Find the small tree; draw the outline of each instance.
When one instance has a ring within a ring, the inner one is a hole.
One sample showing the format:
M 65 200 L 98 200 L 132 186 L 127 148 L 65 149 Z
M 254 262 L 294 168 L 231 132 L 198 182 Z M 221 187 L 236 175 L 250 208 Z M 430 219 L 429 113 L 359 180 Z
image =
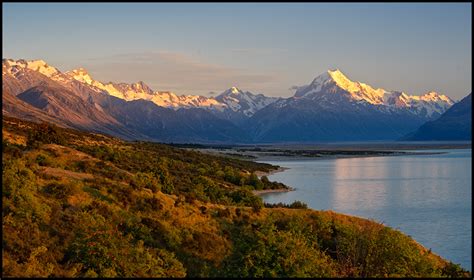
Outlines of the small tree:
M 300 201 L 295 201 L 289 205 L 289 208 L 300 209 L 306 209 L 308 208 L 307 204 L 304 203 Z

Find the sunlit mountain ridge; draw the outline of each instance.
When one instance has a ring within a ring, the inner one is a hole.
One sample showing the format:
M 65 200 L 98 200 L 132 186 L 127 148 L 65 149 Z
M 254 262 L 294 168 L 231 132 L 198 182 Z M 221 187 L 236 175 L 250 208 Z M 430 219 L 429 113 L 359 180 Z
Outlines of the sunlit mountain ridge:
M 3 87 L 13 96 L 50 115 L 64 120 L 66 126 L 88 129 L 90 124 L 94 131 L 102 131 L 117 136 L 132 139 L 152 139 L 160 141 L 207 142 L 231 142 L 236 143 L 259 142 L 298 142 L 376 140 L 394 140 L 414 130 L 424 123 L 436 119 L 455 103 L 452 99 L 445 95 L 432 91 L 419 96 L 397 91 L 374 88 L 364 83 L 352 81 L 338 69 L 329 70 L 315 78 L 310 84 L 298 88 L 293 97 L 270 97 L 231 87 L 215 97 L 196 95 L 178 95 L 172 92 L 152 89 L 143 81 L 132 83 L 98 81 L 92 77 L 86 69 L 80 68 L 63 72 L 41 60 L 3 59 L 2 66 Z M 7 114 L 16 116 L 9 106 L 2 111 Z M 76 112 L 76 117 L 68 119 L 67 112 Z M 120 134 L 113 131 L 120 126 Z M 9 98 L 8 102 L 14 102 L 15 98 Z M 38 95 L 44 96 L 39 103 Z M 82 119 L 79 124 L 73 120 Z

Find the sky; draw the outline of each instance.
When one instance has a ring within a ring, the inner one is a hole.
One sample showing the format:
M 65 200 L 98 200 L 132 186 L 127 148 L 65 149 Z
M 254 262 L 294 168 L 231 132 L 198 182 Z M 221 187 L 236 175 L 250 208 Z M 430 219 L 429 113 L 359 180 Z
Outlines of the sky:
M 350 80 L 364 82 L 376 88 L 401 91 L 418 95 L 434 90 L 458 100 L 472 91 L 472 20 L 471 3 L 406 4 L 318 3 L 181 3 L 115 3 L 111 4 L 61 3 L 3 3 L 2 44 L 3 58 L 22 59 L 42 59 L 63 72 L 84 66 L 94 79 L 104 82 L 130 82 L 143 81 L 156 91 L 172 91 L 178 94 L 196 94 L 208 96 L 219 93 L 232 86 L 255 93 L 286 97 L 293 95 L 296 87 L 308 84 L 317 76 L 330 69 L 340 69 Z

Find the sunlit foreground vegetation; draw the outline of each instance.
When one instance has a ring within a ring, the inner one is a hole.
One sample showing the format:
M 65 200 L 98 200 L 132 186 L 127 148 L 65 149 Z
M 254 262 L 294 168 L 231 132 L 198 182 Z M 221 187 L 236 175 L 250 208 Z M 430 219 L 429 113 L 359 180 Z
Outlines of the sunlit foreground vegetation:
M 28 277 L 191 277 L 402 277 L 436 276 L 453 277 L 470 276 L 469 272 L 433 254 L 402 233 L 372 221 L 331 212 L 310 210 L 302 203 L 272 205 L 264 204 L 260 198 L 252 194 L 251 190 L 286 188 L 283 184 L 271 182 L 265 177 L 257 178 L 255 171 L 268 171 L 278 168 L 270 165 L 209 155 L 159 144 L 136 142 L 132 143 L 105 136 L 58 128 L 47 124 L 37 124 L 3 117 L 2 158 L 3 276 Z

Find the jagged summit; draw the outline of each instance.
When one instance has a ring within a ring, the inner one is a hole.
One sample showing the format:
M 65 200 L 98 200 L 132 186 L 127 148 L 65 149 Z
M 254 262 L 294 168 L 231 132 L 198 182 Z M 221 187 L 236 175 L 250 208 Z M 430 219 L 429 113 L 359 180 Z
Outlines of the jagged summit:
M 138 82 L 131 84 L 131 88 L 138 91 L 142 91 L 147 93 L 150 94 L 154 94 L 153 90 L 144 82 L 142 81 L 138 81 Z
M 235 95 L 243 93 L 243 91 L 237 87 L 235 86 L 233 86 L 231 87 L 220 94 L 221 95 Z
M 279 98 L 267 97 L 261 94 L 254 94 L 248 91 L 244 91 L 234 86 L 219 94 L 215 99 L 216 100 L 226 105 L 230 109 L 235 112 L 241 112 L 248 117 L 252 116 L 254 114 L 259 110 L 276 101 Z
M 373 89 L 369 86 L 363 83 L 351 81 L 346 75 L 337 68 L 334 70 L 328 70 L 315 78 L 311 84 L 314 87 L 318 87 L 318 91 L 325 85 L 329 83 L 333 83 L 342 89 L 348 91 L 352 93 L 359 91 L 363 87 Z
M 438 93 L 434 91 L 430 91 L 420 96 L 420 99 L 426 101 L 438 101 L 453 102 L 453 100 L 447 96 L 443 94 Z
M 17 59 L 19 60 L 9 59 L 3 59 L 3 62 L 8 62 L 12 64 L 13 65 L 20 64 L 29 65 L 27 64 L 36 65 L 47 65 L 47 63 L 43 60 L 41 59 L 33 60 Z
M 88 83 L 86 84 L 91 85 L 93 84 L 93 80 L 92 78 L 87 71 L 87 70 L 81 67 L 80 68 L 74 69 L 65 73 L 65 74 L 70 76 L 74 79 L 81 82 Z
M 58 69 L 54 67 L 50 66 L 43 60 L 30 60 L 28 61 L 24 59 L 20 59 L 16 60 L 12 59 L 3 59 L 2 63 L 7 65 L 6 66 L 10 69 L 9 73 L 11 74 L 15 73 L 20 69 L 28 69 L 39 72 L 40 73 L 48 77 L 51 77 L 59 73 L 60 73 Z M 13 71 L 11 71 L 11 70 L 13 69 L 17 69 Z
M 323 73 L 319 75 L 307 86 L 300 87 L 295 93 L 295 97 L 307 97 L 312 95 L 316 93 L 323 92 L 329 88 L 336 86 L 351 93 L 356 92 L 359 88 L 358 82 L 357 84 L 348 79 L 340 70 L 336 68 L 335 70 L 328 70 Z
M 334 79 L 336 79 L 336 77 L 341 77 L 345 79 L 349 79 L 345 76 L 345 74 L 341 72 L 337 67 L 336 69 L 332 70 L 331 69 L 327 70 L 327 73 Z
M 336 71 L 328 71 L 328 73 L 334 82 L 341 87 L 345 89 L 350 91 L 354 91 L 358 89 L 358 82 L 354 82 L 352 81 L 348 78 L 338 69 L 334 70 Z
M 79 68 L 71 70 L 72 71 L 68 71 L 70 72 L 78 74 L 88 74 L 88 72 L 85 68 L 81 67 L 79 67 Z

